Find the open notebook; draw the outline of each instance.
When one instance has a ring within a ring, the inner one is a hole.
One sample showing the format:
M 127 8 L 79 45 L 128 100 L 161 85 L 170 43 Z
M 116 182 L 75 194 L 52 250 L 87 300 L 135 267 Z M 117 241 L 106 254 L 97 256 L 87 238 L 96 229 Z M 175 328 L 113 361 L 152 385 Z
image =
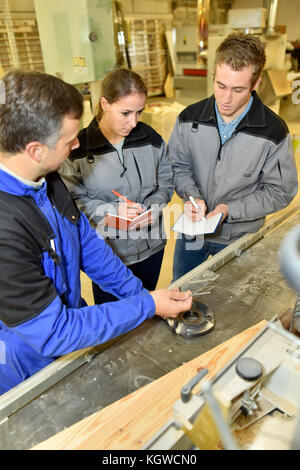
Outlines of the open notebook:
M 149 223 L 151 221 L 150 220 L 152 209 L 150 209 L 133 218 L 128 218 L 119 216 L 115 214 L 113 214 L 107 213 L 105 218 L 103 222 L 103 225 L 120 230 L 122 230 L 126 231 L 131 228 L 136 227 L 134 228 L 138 228 L 139 224 L 145 221 L 146 219 Z
M 200 221 L 194 222 L 184 213 L 182 213 L 173 226 L 171 230 L 188 235 L 193 236 L 197 235 L 204 234 L 214 233 L 222 218 L 223 214 L 218 214 L 214 216 Z

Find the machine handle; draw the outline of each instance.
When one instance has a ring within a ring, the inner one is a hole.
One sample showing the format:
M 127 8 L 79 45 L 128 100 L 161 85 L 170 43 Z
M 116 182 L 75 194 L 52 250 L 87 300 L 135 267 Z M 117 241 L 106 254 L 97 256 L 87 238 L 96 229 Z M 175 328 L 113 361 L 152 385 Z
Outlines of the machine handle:
M 208 373 L 208 369 L 202 369 L 198 374 L 189 381 L 186 385 L 182 387 L 181 392 L 181 398 L 184 403 L 188 402 L 190 398 L 191 392 L 195 385 Z

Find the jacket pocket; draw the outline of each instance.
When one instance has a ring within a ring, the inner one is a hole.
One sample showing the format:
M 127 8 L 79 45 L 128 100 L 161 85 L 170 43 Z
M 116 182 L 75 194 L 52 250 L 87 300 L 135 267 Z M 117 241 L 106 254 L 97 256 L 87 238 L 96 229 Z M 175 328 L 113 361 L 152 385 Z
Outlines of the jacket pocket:
M 158 178 L 158 158 L 155 152 L 151 148 L 151 155 L 149 155 L 149 150 L 147 153 L 147 147 L 145 150 L 145 155 L 141 156 L 138 158 L 135 156 L 133 150 L 132 153 L 133 157 L 139 177 L 141 189 L 141 203 L 148 197 L 157 191 L 159 187 Z
M 42 266 L 43 264 L 44 273 L 52 282 L 56 290 L 57 294 L 61 297 L 66 293 L 67 287 L 64 274 L 61 260 L 59 258 L 55 262 L 48 252 L 44 252 L 43 255 Z

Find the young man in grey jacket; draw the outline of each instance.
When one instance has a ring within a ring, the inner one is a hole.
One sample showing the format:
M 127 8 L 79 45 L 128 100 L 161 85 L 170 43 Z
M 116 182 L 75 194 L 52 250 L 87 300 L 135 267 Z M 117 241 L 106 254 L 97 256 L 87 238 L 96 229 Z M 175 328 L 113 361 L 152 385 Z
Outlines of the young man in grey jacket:
M 235 33 L 228 36 L 217 49 L 213 74 L 215 95 L 189 106 L 179 115 L 169 142 L 169 152 L 173 165 L 175 187 L 177 194 L 184 200 L 184 210 L 187 216 L 193 220 L 200 220 L 203 216 L 210 217 L 216 214 L 223 214 L 219 225 L 215 233 L 199 239 L 179 235 L 177 239 L 174 256 L 173 280 L 177 279 L 207 259 L 210 254 L 214 255 L 226 246 L 245 234 L 257 231 L 264 223 L 266 215 L 282 209 L 289 204 L 297 193 L 297 174 L 290 135 L 284 121 L 263 104 L 255 91 L 262 80 L 261 75 L 266 59 L 263 43 L 257 36 Z M 194 198 L 198 209 L 188 200 L 188 194 Z

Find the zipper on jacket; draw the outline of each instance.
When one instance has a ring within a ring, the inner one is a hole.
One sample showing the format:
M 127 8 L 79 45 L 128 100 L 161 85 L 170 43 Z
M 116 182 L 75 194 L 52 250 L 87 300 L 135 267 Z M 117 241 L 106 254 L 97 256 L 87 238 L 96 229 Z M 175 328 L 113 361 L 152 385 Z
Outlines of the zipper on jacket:
M 39 209 L 48 222 L 54 233 L 59 233 L 60 229 L 59 224 L 57 217 L 62 217 L 61 216 L 56 207 L 51 203 L 50 199 L 48 199 L 49 203 L 49 208 L 47 204 L 43 204 L 43 209 L 40 207 Z M 55 242 L 53 238 L 51 238 L 48 247 L 48 252 L 51 258 L 57 267 L 60 271 L 63 282 L 67 286 L 65 271 L 63 266 L 61 262 L 61 258 L 57 250 L 57 246 L 55 246 Z M 57 230 L 55 232 L 54 226 Z M 50 210 L 48 210 L 51 209 L 51 213 Z
M 222 144 L 220 145 L 217 157 L 217 160 L 220 160 L 221 158 L 221 149 L 224 147 L 222 146 L 226 145 L 237 133 L 236 129 L 231 135 L 224 143 L 224 144 L 220 143 Z M 219 130 L 218 130 L 220 141 L 221 142 L 222 142 L 221 139 L 220 135 Z
M 220 143 L 217 157 L 217 161 L 219 161 L 221 158 L 221 150 L 223 146 L 221 137 L 220 134 L 219 127 L 217 124 L 217 128 L 219 139 L 219 145 Z
M 122 178 L 127 170 L 127 168 L 124 163 L 124 158 L 123 147 L 122 145 L 121 153 L 122 151 L 123 161 L 122 160 L 120 157 L 118 150 L 113 146 L 112 146 L 114 150 L 117 154 L 118 160 L 119 160 L 121 165 L 123 169 L 123 170 L 119 176 Z
M 61 259 L 57 252 L 56 251 L 54 239 L 50 239 L 49 253 L 51 258 L 52 258 L 55 264 L 57 265 L 61 263 Z
M 136 158 L 132 150 L 132 156 L 133 154 L 134 161 L 137 171 L 140 183 L 140 187 L 142 188 L 142 179 L 140 171 L 137 163 Z

